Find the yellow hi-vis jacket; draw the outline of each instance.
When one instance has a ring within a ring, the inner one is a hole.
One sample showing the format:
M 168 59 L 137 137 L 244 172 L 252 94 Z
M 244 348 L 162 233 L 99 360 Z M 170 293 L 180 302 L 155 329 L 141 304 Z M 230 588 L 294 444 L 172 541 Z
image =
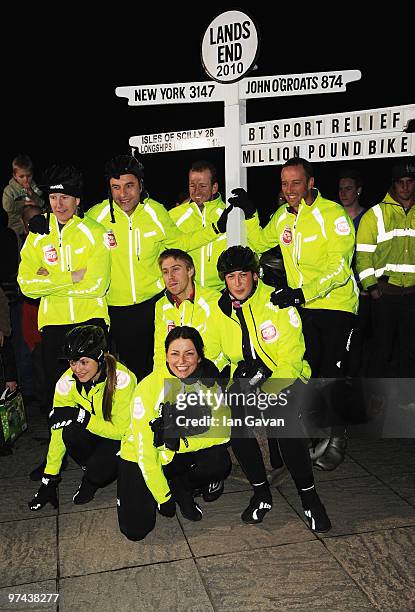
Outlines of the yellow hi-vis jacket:
M 311 205 L 307 205 L 304 200 L 300 203 L 297 215 L 291 212 L 288 205 L 281 206 L 275 213 L 265 228 L 257 228 L 255 239 L 256 251 L 263 252 L 279 244 L 281 248 L 288 284 L 292 288 L 301 288 L 306 301 L 305 308 L 336 310 L 356 313 L 358 304 L 358 289 L 351 267 L 355 244 L 355 232 L 353 223 L 341 205 L 324 198 L 314 189 L 315 199 Z
M 169 211 L 171 217 L 182 232 L 189 233 L 196 232 L 212 223 L 216 224 L 226 206 L 219 193 L 217 196 L 211 200 L 204 203 L 202 212 L 196 203 L 192 201 L 183 203 Z M 216 236 L 214 240 L 198 248 L 189 250 L 189 252 L 195 264 L 196 274 L 195 282 L 203 287 L 208 287 L 221 291 L 225 285 L 219 278 L 216 267 L 218 259 L 221 253 L 228 248 L 226 237 L 226 233 L 221 235 Z M 257 214 L 255 220 L 251 219 L 246 221 L 248 244 L 255 252 L 255 245 L 250 238 L 250 228 L 258 224 Z
M 86 217 L 82 219 L 76 215 L 59 230 L 58 218 L 50 214 L 50 234 L 29 234 L 21 251 L 21 262 L 19 266 L 18 280 L 22 293 L 31 298 L 41 298 L 38 314 L 38 324 L 39 330 L 48 325 L 63 325 L 83 322 L 93 318 L 103 318 L 109 323 L 106 299 L 110 278 L 110 252 L 104 241 L 105 228 L 94 220 Z M 87 268 L 83 280 L 73 284 L 71 271 Z M 37 273 L 41 267 L 49 273 L 45 276 Z
M 366 289 L 376 284 L 381 275 L 388 277 L 388 283 L 401 287 L 409 287 L 415 285 L 415 204 L 407 211 L 387 193 L 383 201 L 369 209 L 361 218 L 357 234 L 356 257 L 356 266 L 362 286 Z
M 126 214 L 114 201 L 114 211 L 115 223 L 111 223 L 109 200 L 105 200 L 90 209 L 86 214 L 105 226 L 107 233 L 107 242 L 111 251 L 112 266 L 111 271 L 111 282 L 107 298 L 108 304 L 114 306 L 125 306 L 143 302 L 157 294 L 164 288 L 158 263 L 158 256 L 166 248 L 180 248 L 186 251 L 199 247 L 218 237 L 211 224 L 199 231 L 191 234 L 184 234 L 174 223 L 163 205 L 147 197 L 144 202 L 139 204 L 131 215 Z
M 165 339 L 169 331 L 177 326 L 188 326 L 193 327 L 198 330 L 203 340 L 206 330 L 213 319 L 212 315 L 218 308 L 218 301 L 220 297 L 220 293 L 212 289 L 199 287 L 200 286 L 194 285 L 195 292 L 193 301 L 187 299 L 182 301 L 178 308 L 170 295 L 166 290 L 162 297 L 156 302 L 155 311 L 154 363 L 154 369 L 164 366 L 166 360 L 165 343 Z M 209 349 L 209 346 L 205 346 L 205 356 L 215 362 L 216 366 L 221 370 L 226 363 L 218 365 L 220 360 L 218 355 L 212 355 Z
M 121 458 L 128 461 L 137 462 L 141 470 L 145 481 L 156 502 L 160 504 L 165 502 L 170 496 L 170 489 L 162 468 L 173 460 L 176 452 L 164 447 L 154 447 L 153 442 L 154 437 L 150 422 L 158 417 L 160 404 L 168 400 L 174 402 L 183 401 L 183 396 L 189 392 L 206 393 L 206 400 L 211 408 L 212 416 L 218 421 L 212 421 L 212 425 L 205 433 L 181 439 L 178 453 L 194 452 L 220 444 L 226 443 L 230 440 L 229 410 L 223 403 L 223 393 L 217 384 L 209 390 L 197 383 L 192 385 L 185 385 L 177 378 L 173 378 L 165 366 L 155 370 L 138 384 L 131 405 L 131 420 L 130 427 L 123 438 L 121 445 Z M 209 397 L 206 392 L 212 393 Z
M 104 438 L 116 440 L 121 440 L 130 425 L 130 403 L 137 383 L 135 375 L 122 364 L 117 361 L 116 368 L 116 388 L 114 392 L 112 409 L 110 422 L 103 419 L 102 406 L 106 380 L 97 383 L 87 392 L 84 386 L 74 377 L 71 369 L 67 370 L 58 381 L 56 385 L 53 403 L 54 409 L 58 413 L 60 407 L 82 407 L 92 414 L 86 428 L 91 433 Z M 51 439 L 49 444 L 45 474 L 55 475 L 59 473 L 66 448 L 62 438 L 63 429 L 51 430 Z
M 258 280 L 257 288 L 251 297 L 244 302 L 241 307 L 247 327 L 251 345 L 252 357 L 255 358 L 255 353 L 271 371 L 272 383 L 270 389 L 275 392 L 290 385 L 298 378 L 305 382 L 310 378 L 311 370 L 308 362 L 304 359 L 305 347 L 301 320 L 295 307 L 291 307 L 282 309 L 272 304 L 269 298 L 274 289 Z M 219 303 L 221 310 L 214 318 L 205 335 L 205 342 L 211 351 L 218 353 L 222 350 L 224 358 L 231 364 L 231 376 L 240 361 L 244 360 L 242 348 L 242 328 L 235 311 L 224 294 Z M 267 392 L 268 385 L 263 385 L 262 389 Z

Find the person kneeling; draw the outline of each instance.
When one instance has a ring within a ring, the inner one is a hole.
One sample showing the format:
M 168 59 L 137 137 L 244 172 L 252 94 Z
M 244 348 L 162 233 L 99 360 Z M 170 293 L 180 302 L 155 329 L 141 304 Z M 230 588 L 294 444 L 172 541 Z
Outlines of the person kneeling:
M 131 406 L 131 425 L 122 442 L 118 476 L 118 517 L 120 530 L 130 540 L 141 540 L 154 529 L 157 511 L 167 517 L 175 517 L 177 503 L 183 516 L 189 520 L 198 521 L 202 519 L 202 510 L 193 497 L 201 493 L 204 501 L 214 501 L 222 494 L 225 480 L 232 468 L 227 446 L 230 431 L 227 424 L 222 426 L 227 408 L 208 398 L 219 398 L 220 388 L 216 381 L 218 370 L 212 362 L 205 358 L 202 338 L 197 330 L 187 326 L 173 328 L 165 339 L 166 365 L 155 370 L 138 384 Z
M 117 454 L 120 448 L 120 441 L 130 422 L 130 401 L 136 385 L 135 375 L 108 353 L 105 335 L 101 327 L 90 325 L 79 325 L 66 334 L 62 357 L 68 360 L 70 367 L 62 376 L 56 384 L 53 407 L 49 417 L 51 436 L 42 483 L 34 498 L 28 503 L 30 510 L 37 511 L 50 502 L 54 507 L 58 507 L 57 486 L 61 479 L 59 475 L 63 458 L 66 452 L 81 466 L 84 472 L 80 485 L 73 497 L 74 504 L 85 504 L 92 500 L 98 488 L 105 487 L 117 478 Z

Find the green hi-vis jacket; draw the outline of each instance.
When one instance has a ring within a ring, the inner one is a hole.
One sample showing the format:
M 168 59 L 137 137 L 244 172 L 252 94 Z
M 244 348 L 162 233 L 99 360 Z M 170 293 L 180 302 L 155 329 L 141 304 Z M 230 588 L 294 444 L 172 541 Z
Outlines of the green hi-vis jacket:
M 120 440 L 128 429 L 130 421 L 130 404 L 137 383 L 135 375 L 122 364 L 117 361 L 116 368 L 116 386 L 113 396 L 112 412 L 110 421 L 103 420 L 102 405 L 106 380 L 97 383 L 87 392 L 83 385 L 73 376 L 71 369 L 67 370 L 56 383 L 53 405 L 55 410 L 59 414 L 59 407 L 82 407 L 92 414 L 86 429 L 91 433 L 107 439 Z M 49 445 L 45 473 L 55 475 L 59 473 L 66 448 L 62 438 L 62 429 L 51 430 L 51 439 Z
M 265 228 L 256 227 L 254 240 L 257 251 L 262 252 L 280 244 L 289 287 L 302 289 L 306 301 L 305 308 L 336 310 L 356 313 L 358 304 L 358 289 L 351 269 L 351 265 L 355 244 L 355 232 L 353 223 L 341 205 L 322 197 L 317 190 L 313 190 L 316 199 L 309 207 L 304 200 L 300 203 L 297 215 L 289 211 L 289 205 L 282 205 L 275 213 Z
M 189 300 L 183 300 L 178 308 L 167 291 L 156 303 L 155 310 L 154 366 L 154 368 L 161 367 L 165 364 L 166 357 L 164 341 L 169 331 L 175 327 L 184 325 L 196 328 L 203 338 L 208 327 L 214 319 L 213 314 L 218 308 L 218 301 L 220 297 L 220 293 L 212 289 L 199 287 L 195 284 L 195 293 L 193 301 Z M 205 353 L 207 358 L 215 362 L 218 368 L 222 369 L 226 363 L 220 363 L 220 356 L 212 354 L 208 346 L 205 346 Z
M 286 387 L 297 379 L 307 382 L 311 374 L 310 366 L 304 358 L 305 346 L 301 321 L 296 308 L 292 307 L 282 309 L 270 303 L 270 298 L 273 288 L 258 280 L 257 288 L 251 297 L 242 304 L 242 310 L 249 334 L 253 359 L 257 355 L 272 372 L 269 390 L 274 392 Z M 205 337 L 206 343 L 210 350 L 216 352 L 222 351 L 225 359 L 231 364 L 232 375 L 238 363 L 244 359 L 242 348 L 242 331 L 240 323 L 234 309 L 223 295 L 220 301 L 221 310 L 217 320 L 213 320 Z M 264 384 L 263 391 L 268 390 Z M 279 386 L 278 380 L 282 382 Z
M 415 285 L 415 204 L 406 213 L 403 207 L 394 200 L 388 192 L 382 202 L 369 209 L 361 218 L 357 234 L 356 257 L 356 265 L 360 280 L 364 289 L 376 284 L 380 276 L 387 276 L 390 284 L 402 287 L 409 287 Z
M 192 201 L 185 203 L 171 209 L 169 213 L 172 219 L 181 230 L 187 234 L 196 232 L 204 227 L 208 226 L 212 223 L 216 224 L 223 211 L 226 207 L 226 204 L 218 193 L 218 196 L 210 201 L 205 202 L 202 212 L 196 203 Z M 208 287 L 221 291 L 225 285 L 219 278 L 216 267 L 218 259 L 221 253 L 228 248 L 226 238 L 226 234 L 222 234 L 207 244 L 198 248 L 189 250 L 189 253 L 194 261 L 196 272 L 195 282 L 203 287 Z M 256 250 L 255 243 L 251 240 L 250 231 L 251 226 L 257 226 L 258 222 L 257 214 L 254 221 L 253 219 L 246 221 L 248 244 L 254 251 Z
M 193 452 L 228 442 L 230 438 L 230 432 L 229 421 L 230 413 L 228 409 L 223 403 L 223 393 L 217 385 L 209 389 L 203 387 L 198 383 L 191 385 L 185 385 L 177 378 L 173 378 L 165 366 L 155 370 L 137 385 L 131 407 L 131 419 L 130 430 L 124 437 L 121 444 L 121 458 L 125 460 L 138 463 L 146 483 L 156 502 L 160 504 L 166 501 L 170 495 L 170 489 L 162 468 L 173 460 L 175 452 L 163 447 L 154 448 L 153 437 L 150 422 L 158 417 L 160 404 L 168 400 L 174 402 L 183 401 L 184 394 L 189 392 L 202 393 L 211 407 L 212 421 L 209 430 L 202 434 L 181 439 L 178 453 Z
M 105 230 L 103 226 L 91 219 L 74 216 L 59 231 L 59 225 L 55 216 L 50 214 L 50 234 L 29 234 L 21 251 L 21 261 L 18 274 L 18 280 L 22 293 L 31 298 L 41 298 L 38 314 L 39 330 L 48 325 L 59 325 L 79 323 L 95 318 L 102 318 L 109 322 L 107 307 L 105 296 L 110 282 L 110 253 L 104 241 Z M 86 268 L 86 272 L 81 282 L 73 283 L 71 272 Z M 42 275 L 37 273 L 40 268 L 47 269 L 48 275 Z
M 115 223 L 111 223 L 110 208 L 108 200 L 96 205 L 89 210 L 87 215 L 103 224 L 107 231 L 107 243 L 111 251 L 112 266 L 111 273 L 111 282 L 107 298 L 108 304 L 114 306 L 124 306 L 142 302 L 154 296 L 164 288 L 161 278 L 158 263 L 158 256 L 166 248 L 180 248 L 188 252 L 218 237 L 211 224 L 200 231 L 190 234 L 183 233 L 174 223 L 163 205 L 147 197 L 144 202 L 139 204 L 130 216 L 126 213 L 114 202 L 114 211 Z

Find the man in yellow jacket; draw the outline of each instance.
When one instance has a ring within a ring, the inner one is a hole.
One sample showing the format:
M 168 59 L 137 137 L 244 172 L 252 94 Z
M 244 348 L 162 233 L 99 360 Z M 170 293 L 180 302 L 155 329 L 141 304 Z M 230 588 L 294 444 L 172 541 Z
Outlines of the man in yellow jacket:
M 371 309 L 373 340 L 368 376 L 377 378 L 398 376 L 404 378 L 413 378 L 415 371 L 415 336 L 414 332 L 415 298 L 415 159 L 401 160 L 393 166 L 391 187 L 382 202 L 369 209 L 363 216 L 358 227 L 356 253 L 356 265 L 363 288 L 369 291 L 371 299 Z M 413 397 L 402 389 L 404 403 L 413 402 Z
M 305 347 L 300 318 L 295 307 L 281 308 L 272 304 L 270 298 L 273 290 L 259 279 L 259 265 L 257 256 L 249 247 L 233 246 L 222 253 L 217 264 L 218 273 L 227 285 L 219 301 L 219 311 L 206 336 L 206 345 L 221 351 L 230 364 L 234 384 L 228 389 L 227 402 L 232 411 L 233 423 L 231 445 L 234 453 L 252 487 L 253 494 L 241 517 L 244 522 L 253 524 L 260 523 L 272 507 L 272 498 L 259 445 L 255 437 L 246 435 L 247 431 L 242 424 L 249 425 L 257 422 L 251 418 L 259 412 L 259 419 L 267 428 L 272 445 L 278 444 L 285 463 L 296 485 L 309 526 L 313 531 L 324 532 L 330 529 L 331 523 L 315 490 L 312 468 L 307 442 L 298 417 L 297 394 L 302 390 L 310 375 L 310 367 L 304 357 Z M 290 430 L 287 437 L 277 432 L 278 422 L 275 415 L 284 416 L 284 423 Z M 258 410 L 253 409 L 255 399 Z
M 136 375 L 139 381 L 152 370 L 152 358 L 154 350 L 154 306 L 163 289 L 158 262 L 159 253 L 166 248 L 179 247 L 187 251 L 197 248 L 214 240 L 226 231 L 226 222 L 231 206 L 224 210 L 220 216 L 198 231 L 186 234 L 177 227 L 163 205 L 150 198 L 144 187 L 144 167 L 134 156 L 120 155 L 109 161 L 106 166 L 106 177 L 108 181 L 109 198 L 91 208 L 86 214 L 105 226 L 107 234 L 107 243 L 111 251 L 111 282 L 107 298 L 111 323 L 111 333 L 117 354 Z
M 179 249 L 167 249 L 160 254 L 159 261 L 160 268 L 166 289 L 160 299 L 156 302 L 155 313 L 154 368 L 163 366 L 165 362 L 165 340 L 169 331 L 175 327 L 184 325 L 193 327 L 198 330 L 203 339 L 206 331 L 214 318 L 214 313 L 217 309 L 220 293 L 213 289 L 201 287 L 194 282 L 195 276 L 195 269 L 193 260 L 189 254 Z M 219 363 L 220 355 L 212 355 L 207 345 L 206 350 L 206 357 L 213 360 L 218 368 L 223 369 Z
M 204 160 L 198 160 L 192 163 L 188 173 L 188 186 L 189 200 L 182 203 L 169 211 L 170 216 L 180 230 L 186 233 L 196 232 L 212 223 L 216 223 L 227 206 L 219 191 L 219 187 L 216 168 L 211 162 Z M 196 281 L 200 286 L 221 291 L 224 287 L 223 281 L 218 277 L 216 266 L 219 256 L 227 247 L 227 237 L 225 233 L 216 237 L 209 243 L 189 251 L 197 270 L 197 276 Z M 257 219 L 255 214 L 255 219 L 246 214 L 246 226 L 249 246 L 255 250 L 255 245 L 250 242 L 250 227 L 256 227 Z

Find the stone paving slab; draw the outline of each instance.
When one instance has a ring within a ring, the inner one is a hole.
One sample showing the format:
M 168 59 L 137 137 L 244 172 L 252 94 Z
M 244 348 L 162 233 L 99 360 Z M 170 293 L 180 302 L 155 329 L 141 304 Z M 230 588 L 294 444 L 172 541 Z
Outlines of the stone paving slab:
M 305 542 L 256 551 L 224 555 L 200 559 L 196 561 L 215 609 L 221 612 L 240 610 L 244 612 L 300 611 L 311 612 L 326 610 L 333 612 L 361 612 L 375 609 L 367 597 L 342 568 L 333 556 L 328 553 L 322 542 L 316 541 Z
M 128 611 L 151 612 L 158 611 L 163 612 L 172 611 L 212 612 L 214 609 L 210 602 L 193 559 L 173 562 L 128 569 L 106 573 L 95 574 L 74 578 L 68 578 L 60 581 L 64 610 L 68 612 L 85 612 L 85 610 L 97 610 L 101 612 Z
M 61 597 L 59 596 L 56 603 L 54 595 L 59 594 L 56 585 L 56 580 L 45 581 L 30 583 L 12 587 L 7 587 L 0 589 L 0 611 L 18 611 L 23 612 L 27 610 L 43 612 L 49 612 L 56 611 L 58 602 L 61 601 Z M 26 601 L 21 601 L 16 603 L 17 597 L 11 603 L 8 597 L 13 595 L 26 596 Z M 28 601 L 33 598 L 36 594 L 46 602 L 41 604 Z M 49 598 L 49 594 L 53 595 L 50 599 L 52 603 L 46 603 Z
M 221 496 L 217 501 L 210 503 L 198 501 L 204 513 L 202 521 L 197 523 L 184 519 L 179 513 L 179 519 L 193 554 L 197 557 L 243 551 L 295 542 L 315 539 L 315 537 L 286 502 L 277 492 L 274 496 L 273 507 L 263 522 L 257 525 L 248 525 L 243 523 L 240 517 L 241 513 L 248 503 L 250 498 L 250 492 L 238 492 Z
M 30 520 L 24 520 L 5 523 L 0 524 L 0 587 L 9 586 L 52 579 L 56 578 L 57 564 L 57 544 L 56 517 L 41 517 Z
M 409 612 L 415 610 L 415 527 L 408 527 L 343 537 L 326 539 L 326 547 L 338 560 L 347 572 L 367 595 L 376 608 L 385 612 Z
M 81 505 L 77 505 L 73 503 L 73 496 L 77 490 L 82 478 L 83 471 L 79 468 L 72 470 L 65 470 L 61 483 L 59 485 L 59 511 L 60 515 L 68 513 L 80 512 L 112 507 L 116 507 L 117 502 L 116 487 L 117 489 L 116 481 L 104 488 L 98 489 L 93 500 L 87 504 Z
M 397 494 L 403 498 L 410 504 L 415 508 L 415 477 L 414 473 L 405 473 L 403 474 L 383 474 L 380 478 L 383 482 L 394 490 Z
M 137 542 L 130 541 L 119 531 L 116 508 L 104 509 L 65 514 L 59 516 L 59 552 L 60 576 L 65 577 L 76 576 L 130 567 L 183 559 L 191 557 L 191 553 L 179 524 L 177 518 L 168 519 L 158 515 L 156 527 L 143 541 Z
M 372 475 L 364 478 L 345 479 L 317 484 L 317 490 L 331 520 L 333 527 L 327 534 L 320 534 L 323 538 L 404 526 L 415 525 L 415 509 Z M 301 505 L 294 485 L 284 483 L 281 488 L 281 492 L 301 516 L 303 516 Z
M 395 439 L 365 440 L 351 439 L 348 444 L 348 455 L 371 473 L 380 475 L 387 474 L 399 474 L 403 471 L 408 472 L 415 472 L 415 439 Z
M 34 512 L 28 509 L 28 503 L 35 495 L 40 485 L 40 482 L 32 482 L 26 477 L 18 477 L 14 478 L 4 478 L 0 479 L 0 487 L 2 499 L 7 502 L 0 504 L 0 523 L 22 519 L 34 519 L 35 517 L 56 516 L 57 512 L 49 503 L 40 510 Z

